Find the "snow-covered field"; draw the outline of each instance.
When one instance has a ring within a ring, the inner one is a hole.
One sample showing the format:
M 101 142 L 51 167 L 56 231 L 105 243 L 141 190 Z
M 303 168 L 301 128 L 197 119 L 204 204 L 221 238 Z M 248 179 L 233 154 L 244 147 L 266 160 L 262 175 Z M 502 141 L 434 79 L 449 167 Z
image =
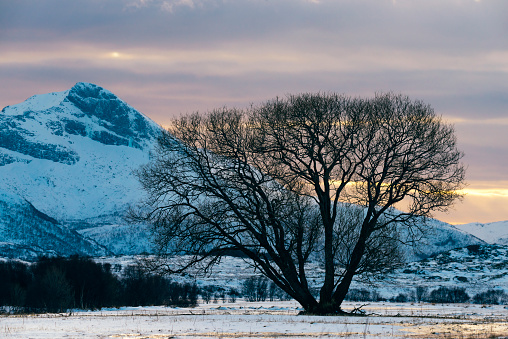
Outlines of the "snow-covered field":
M 394 338 L 508 338 L 508 310 L 503 306 L 489 306 L 462 304 L 455 305 L 396 303 L 369 303 L 361 308 L 366 312 L 366 316 L 325 317 L 321 316 L 305 316 L 297 315 L 301 310 L 296 303 L 291 301 L 279 302 L 247 303 L 241 301 L 234 303 L 202 304 L 194 308 L 146 307 L 138 308 L 127 308 L 89 312 L 74 311 L 70 314 L 56 314 L 5 316 L 0 317 L 0 337 L 5 338 L 286 338 Z M 344 309 L 349 310 L 362 305 L 357 303 L 345 303 Z

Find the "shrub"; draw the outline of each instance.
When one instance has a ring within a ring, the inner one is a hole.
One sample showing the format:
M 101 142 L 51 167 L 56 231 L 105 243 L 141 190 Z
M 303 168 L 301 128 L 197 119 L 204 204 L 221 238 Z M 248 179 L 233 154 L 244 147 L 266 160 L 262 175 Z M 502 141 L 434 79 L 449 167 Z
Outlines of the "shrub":
M 474 255 L 479 255 L 481 252 L 481 246 L 478 244 L 474 244 L 466 247 L 468 250 L 469 254 Z
M 475 295 L 474 296 L 472 300 L 474 304 L 495 304 L 493 305 L 502 304 L 508 304 L 508 294 L 506 294 L 503 290 L 499 290 L 489 289 L 489 290 L 482 292 L 479 293 Z
M 253 276 L 245 280 L 243 284 L 243 295 L 246 300 L 250 302 L 261 301 L 265 301 L 268 295 L 268 281 L 265 277 L 261 276 Z
M 0 306 L 9 305 L 17 308 L 25 306 L 27 290 L 32 281 L 32 274 L 29 269 L 28 265 L 23 263 L 11 260 L 12 261 L 0 262 Z
M 49 312 L 54 313 L 63 312 L 72 307 L 74 295 L 74 291 L 66 278 L 64 273 L 58 268 L 53 266 L 46 270 L 40 280 L 35 280 L 28 292 L 29 297 L 27 302 L 28 306 L 38 311 Z
M 229 294 L 229 300 L 231 303 L 235 303 L 237 298 L 237 297 L 241 296 L 240 292 L 235 289 L 236 288 L 231 288 L 229 291 L 228 296 Z
M 69 258 L 64 258 L 60 257 L 50 258 L 43 257 L 31 267 L 34 277 L 34 284 L 40 284 L 44 275 L 49 271 L 55 268 L 62 272 L 73 293 L 72 307 L 84 309 L 97 309 L 103 307 L 110 307 L 117 306 L 119 301 L 120 285 L 118 278 L 113 275 L 110 270 L 110 265 L 105 265 L 94 262 L 92 259 L 77 256 L 73 256 Z
M 368 290 L 363 288 L 359 289 L 351 288 L 348 292 L 345 299 L 351 301 L 363 302 L 366 301 L 372 301 L 371 294 Z
M 439 288 L 431 291 L 427 297 L 425 301 L 435 303 L 463 303 L 469 301 L 470 299 L 469 295 L 465 292 L 465 288 L 451 287 L 452 288 L 444 287 L 439 287 Z
M 178 306 L 184 307 L 197 305 L 198 290 L 197 285 L 193 284 L 172 282 L 169 278 L 147 272 L 141 266 L 128 266 L 125 271 L 124 278 L 122 279 L 123 289 L 123 304 L 131 306 L 165 305 Z
M 415 301 L 417 302 L 425 301 L 428 295 L 428 291 L 427 287 L 421 286 L 417 286 L 415 292 Z
M 398 295 L 389 299 L 391 303 L 392 302 L 407 302 L 409 300 L 408 295 L 403 293 L 399 293 Z

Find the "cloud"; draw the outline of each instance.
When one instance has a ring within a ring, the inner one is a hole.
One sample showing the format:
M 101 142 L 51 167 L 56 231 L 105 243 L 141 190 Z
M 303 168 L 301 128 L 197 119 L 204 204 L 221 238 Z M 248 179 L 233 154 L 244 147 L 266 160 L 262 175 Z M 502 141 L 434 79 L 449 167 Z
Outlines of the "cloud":
M 126 9 L 139 9 L 149 7 L 153 7 L 160 10 L 166 11 L 170 13 L 174 13 L 177 8 L 182 7 L 187 7 L 193 10 L 197 6 L 202 6 L 205 1 L 193 0 L 138 0 L 130 2 L 126 5 Z
M 448 213 L 435 213 L 435 217 L 441 220 L 454 224 L 460 224 L 474 222 L 486 223 L 504 220 L 508 220 L 505 213 L 508 202 L 508 196 L 506 193 L 508 186 L 504 186 L 507 187 L 503 190 L 491 191 L 493 192 L 478 190 L 469 190 L 468 193 L 462 202 L 458 202 Z
M 180 0 L 176 1 L 163 1 L 162 6 L 161 4 L 161 9 L 171 12 L 173 12 L 176 7 L 185 6 L 191 8 L 195 8 L 195 4 L 194 1 L 190 0 Z
M 471 189 L 464 189 L 463 192 L 469 196 L 476 196 L 488 198 L 499 198 L 499 197 L 503 198 L 508 199 L 508 188 L 483 189 L 473 188 Z
M 458 117 L 447 117 L 447 119 L 446 120 L 452 123 L 456 124 L 471 125 L 475 126 L 482 125 L 488 125 L 499 126 L 508 125 L 508 117 L 492 118 L 482 119 L 480 118 L 474 119 Z
M 84 40 L 130 43 L 201 43 L 251 39 L 284 37 L 293 32 L 307 43 L 313 43 L 304 36 L 316 33 L 314 41 L 322 47 L 321 43 L 328 39 L 330 45 L 340 42 L 347 45 L 380 45 L 388 48 L 404 45 L 411 49 L 439 48 L 443 51 L 471 51 L 479 47 L 507 46 L 493 32 L 502 30 L 507 25 L 503 10 L 508 8 L 501 0 L 478 4 L 467 1 L 444 2 L 435 0 L 399 1 L 396 7 L 386 1 L 322 1 L 319 5 L 306 1 L 282 0 L 278 1 L 250 0 L 222 1 L 185 0 L 161 1 L 124 1 L 118 0 L 102 1 L 76 0 L 68 3 L 56 0 L 37 1 L 19 0 L 15 2 L 4 1 L 0 24 L 5 32 L 42 30 L 39 39 L 53 35 L 67 35 Z M 289 39 L 285 44 L 299 42 Z M 161 11 L 161 7 L 171 11 Z

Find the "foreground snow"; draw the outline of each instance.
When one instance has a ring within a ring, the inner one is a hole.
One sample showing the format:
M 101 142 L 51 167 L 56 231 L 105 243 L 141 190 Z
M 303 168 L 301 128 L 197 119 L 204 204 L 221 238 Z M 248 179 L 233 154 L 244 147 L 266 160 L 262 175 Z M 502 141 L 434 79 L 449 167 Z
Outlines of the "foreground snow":
M 248 303 L 241 301 L 236 303 L 214 304 L 203 304 L 195 308 L 178 308 L 156 307 L 127 308 L 89 312 L 76 311 L 70 314 L 57 314 L 10 316 L 0 317 L 0 337 L 11 338 L 158 338 L 265 338 L 287 337 L 298 338 L 308 337 L 327 338 L 390 338 L 394 337 L 429 338 L 476 338 L 499 337 L 508 334 L 508 310 L 502 306 L 413 304 L 405 303 L 370 303 L 361 308 L 369 315 L 362 317 L 341 317 L 297 316 L 300 309 L 296 303 L 291 301 L 279 302 Z M 344 309 L 350 310 L 362 305 L 357 303 L 346 303 Z

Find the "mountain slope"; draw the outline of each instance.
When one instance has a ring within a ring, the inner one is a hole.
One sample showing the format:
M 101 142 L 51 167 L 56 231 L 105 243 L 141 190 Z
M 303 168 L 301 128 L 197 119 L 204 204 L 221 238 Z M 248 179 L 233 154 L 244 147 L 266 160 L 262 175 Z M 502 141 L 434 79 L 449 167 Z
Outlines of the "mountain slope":
M 408 290 L 423 287 L 429 290 L 442 286 L 451 287 L 464 287 L 471 295 L 489 289 L 503 289 L 508 291 L 508 246 L 483 244 L 485 245 L 473 245 L 440 253 L 423 260 L 409 263 L 385 275 L 379 277 L 378 285 L 387 288 L 397 288 L 406 287 Z
M 0 190 L 0 252 L 3 256 L 30 259 L 34 259 L 41 255 L 56 255 L 67 256 L 75 254 L 84 255 L 104 255 L 111 253 L 91 240 L 83 238 L 80 234 L 65 227 L 49 216 L 39 211 L 31 204 L 15 195 Z
M 410 262 L 424 259 L 442 252 L 458 248 L 462 248 L 471 245 L 481 245 L 486 243 L 483 240 L 462 230 L 458 229 L 453 225 L 434 219 L 427 219 L 426 224 L 423 229 L 425 234 L 413 245 L 409 244 L 403 246 L 406 254 L 406 260 Z
M 483 223 L 473 223 L 458 225 L 455 226 L 461 230 L 471 234 L 481 239 L 490 244 L 495 244 L 508 245 L 508 219 L 507 221 L 503 221 L 481 224 Z

